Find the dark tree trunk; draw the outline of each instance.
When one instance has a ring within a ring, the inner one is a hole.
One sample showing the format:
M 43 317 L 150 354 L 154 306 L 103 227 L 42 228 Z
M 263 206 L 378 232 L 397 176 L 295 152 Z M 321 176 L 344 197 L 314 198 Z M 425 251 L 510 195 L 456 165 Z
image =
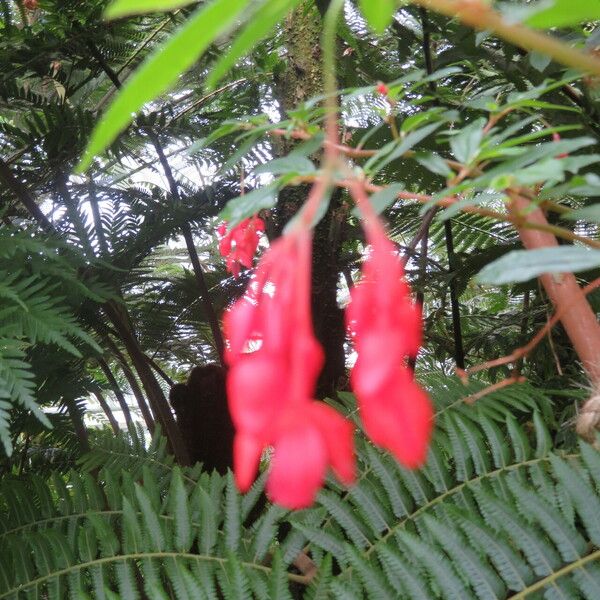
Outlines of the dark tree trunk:
M 111 302 L 107 302 L 104 306 L 105 310 L 124 345 L 136 372 L 137 372 L 153 412 L 160 424 L 163 432 L 167 437 L 178 462 L 183 465 L 189 464 L 188 452 L 184 444 L 169 405 L 161 388 L 141 348 L 137 339 L 120 307 Z
M 107 336 L 105 340 L 112 353 L 119 362 L 124 375 L 127 380 L 141 412 L 147 427 L 151 434 L 154 434 L 155 426 L 154 417 L 139 385 L 138 382 L 125 357 L 114 342 Z
M 109 366 L 104 359 L 100 359 L 99 364 L 115 396 L 123 414 L 128 428 L 132 427 L 133 423 L 130 410 L 125 397 L 116 380 Z
M 119 435 L 120 429 L 118 423 L 108 403 L 102 393 L 98 390 L 93 392 L 100 405 L 108 420 L 115 435 Z
M 315 230 L 314 234 L 312 276 L 313 281 L 312 304 L 315 334 L 326 354 L 326 361 L 318 382 L 316 395 L 321 398 L 333 395 L 339 383 L 345 376 L 345 356 L 344 352 L 345 330 L 343 314 L 337 303 L 337 289 L 339 274 L 340 225 L 339 208 L 341 196 L 337 191 L 332 197 L 329 209 Z M 311 1 L 302 3 L 287 19 L 284 25 L 288 63 L 285 70 L 275 78 L 275 93 L 284 112 L 294 108 L 300 103 L 322 92 L 322 74 L 320 44 L 322 25 L 321 16 Z M 275 236 L 280 235 L 287 222 L 293 217 L 306 200 L 308 192 L 308 185 L 284 188 L 280 193 L 273 221 L 270 225 L 270 232 Z M 280 139 L 274 142 L 276 155 L 284 155 L 293 149 L 294 142 Z M 320 157 L 312 157 L 318 161 Z

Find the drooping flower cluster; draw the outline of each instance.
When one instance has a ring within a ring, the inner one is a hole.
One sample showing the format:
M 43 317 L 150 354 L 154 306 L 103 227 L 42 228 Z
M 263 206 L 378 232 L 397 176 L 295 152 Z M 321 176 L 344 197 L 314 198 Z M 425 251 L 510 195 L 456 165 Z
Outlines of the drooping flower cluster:
M 219 252 L 226 260 L 226 264 L 227 270 L 238 278 L 242 266 L 250 269 L 253 265 L 253 260 L 259 241 L 259 232 L 265 231 L 265 224 L 261 218 L 255 216 L 244 220 L 234 227 L 229 231 L 227 231 L 227 223 L 221 224 L 217 229 L 217 233 L 219 237 Z
M 227 383 L 229 405 L 236 432 L 234 447 L 234 470 L 238 487 L 245 492 L 254 480 L 262 452 L 268 445 L 275 449 L 266 490 L 273 501 L 291 509 L 307 507 L 312 503 L 329 466 L 343 483 L 350 484 L 354 478 L 353 428 L 350 422 L 325 404 L 314 400 L 312 394 L 324 359 L 322 350 L 313 334 L 310 310 L 311 260 L 312 235 L 306 224 L 277 240 L 262 258 L 245 294 L 226 314 L 224 322 L 228 344 L 226 360 L 230 368 Z M 370 249 L 361 280 L 351 291 L 351 301 L 346 313 L 347 325 L 358 355 L 351 377 L 365 431 L 373 442 L 391 451 L 404 466 L 414 469 L 425 461 L 432 425 L 433 411 L 427 395 L 415 382 L 407 363 L 407 357 L 416 356 L 421 340 L 420 310 L 411 302 L 401 263 L 378 218 L 373 212 L 363 189 L 359 187 L 353 192 L 364 213 L 364 226 Z
M 351 374 L 351 384 L 356 394 L 365 431 L 373 442 L 391 451 L 403 465 L 409 468 L 420 466 L 425 460 L 432 426 L 433 412 L 429 398 L 415 382 L 406 361 L 407 357 L 416 356 L 421 340 L 421 318 L 418 308 L 411 302 L 401 263 L 380 222 L 375 219 L 370 219 L 364 224 L 371 251 L 363 267 L 362 280 L 351 289 L 351 301 L 346 312 L 346 321 L 358 356 Z
M 254 480 L 263 448 L 271 445 L 275 451 L 266 490 L 273 501 L 292 509 L 310 506 L 323 482 L 329 466 L 344 484 L 351 484 L 354 478 L 353 426 L 335 411 L 312 397 L 315 383 L 323 363 L 323 352 L 312 332 L 310 304 L 311 236 L 306 229 L 285 236 L 274 243 L 263 257 L 245 296 L 236 302 L 225 316 L 225 332 L 229 343 L 226 359 L 230 368 L 227 383 L 229 405 L 236 432 L 234 447 L 234 468 L 237 485 L 243 491 L 247 490 Z

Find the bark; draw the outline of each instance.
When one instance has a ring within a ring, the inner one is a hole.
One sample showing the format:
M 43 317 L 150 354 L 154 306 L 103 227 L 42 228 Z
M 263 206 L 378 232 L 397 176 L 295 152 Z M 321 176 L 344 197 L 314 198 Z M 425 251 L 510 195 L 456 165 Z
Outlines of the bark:
M 117 359 L 126 378 L 139 407 L 147 427 L 152 435 L 155 430 L 155 421 L 147 402 L 135 376 L 128 363 L 126 358 L 112 340 L 108 336 L 105 340 L 112 353 Z
M 112 390 L 123 413 L 128 429 L 133 426 L 133 422 L 130 410 L 125 397 L 116 380 L 109 366 L 104 359 L 100 359 L 99 364 L 108 382 L 111 389 Z
M 547 294 L 557 310 L 563 311 L 561 319 L 562 324 L 589 377 L 595 388 L 600 387 L 600 325 L 597 318 L 577 283 L 575 276 L 571 273 L 557 274 L 544 274 L 539 278 Z M 517 216 L 527 213 L 527 220 L 533 223 L 542 224 L 547 224 L 547 220 L 542 210 L 538 208 L 531 210 L 531 201 L 515 192 L 509 194 L 511 201 L 510 208 L 512 215 Z M 559 245 L 555 236 L 549 233 L 522 227 L 518 229 L 522 244 L 528 249 L 555 247 Z
M 176 458 L 179 464 L 185 465 L 189 464 L 189 457 L 169 405 L 159 384 L 137 340 L 134 332 L 130 327 L 122 308 L 111 302 L 107 302 L 104 307 L 125 347 L 134 367 L 140 378 L 141 383 L 153 411 L 171 445 Z
M 340 209 L 341 191 L 336 191 L 332 196 L 329 209 L 314 231 L 312 274 L 312 304 L 315 335 L 323 347 L 326 357 L 325 364 L 317 385 L 317 397 L 332 396 L 345 374 L 345 356 L 344 352 L 345 330 L 343 314 L 337 303 L 337 289 L 340 270 L 339 258 L 340 244 L 340 230 L 343 219 Z M 318 10 L 309 2 L 305 1 L 289 15 L 284 25 L 287 53 L 287 66 L 275 80 L 275 93 L 283 111 L 289 111 L 310 98 L 322 93 L 322 74 L 320 44 L 322 21 Z M 270 230 L 274 236 L 280 235 L 287 222 L 295 215 L 307 198 L 308 185 L 284 188 L 280 193 Z M 276 155 L 285 155 L 293 149 L 295 141 L 278 139 L 273 141 Z M 321 157 L 312 157 L 317 161 Z
M 103 394 L 98 390 L 93 392 L 101 407 L 106 416 L 115 435 L 117 435 L 120 433 L 120 429 L 118 423 Z

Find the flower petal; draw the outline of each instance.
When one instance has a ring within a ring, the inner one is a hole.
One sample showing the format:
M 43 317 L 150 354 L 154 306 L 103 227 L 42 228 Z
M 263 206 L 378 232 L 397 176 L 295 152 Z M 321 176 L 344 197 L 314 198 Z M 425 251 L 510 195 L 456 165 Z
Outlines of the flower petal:
M 360 399 L 361 416 L 367 435 L 377 444 L 389 450 L 406 468 L 417 468 L 425 462 L 433 424 L 433 409 L 429 398 L 421 388 L 407 377 L 398 374 L 389 386 L 374 397 L 364 397 Z
M 263 447 L 262 443 L 256 438 L 250 435 L 243 433 L 236 433 L 234 440 L 234 446 L 233 450 L 234 458 L 234 472 L 236 484 L 239 490 L 243 493 L 247 491 L 254 481 L 262 453 Z
M 290 509 L 299 509 L 311 506 L 324 480 L 327 466 L 327 450 L 324 440 L 317 427 L 309 423 L 299 423 L 282 431 L 274 446 L 274 453 L 271 470 L 267 483 L 267 493 L 274 502 Z
M 252 300 L 244 296 L 235 302 L 233 306 L 225 312 L 223 319 L 224 332 L 225 336 L 229 343 L 227 357 L 229 364 L 233 358 L 243 353 L 246 348 L 247 343 L 252 335 L 255 321 L 256 305 Z
M 227 389 L 230 413 L 236 429 L 265 438 L 266 432 L 271 428 L 283 405 L 286 397 L 288 387 L 286 377 L 286 371 L 281 359 L 259 350 L 253 353 L 241 356 L 230 369 L 227 380 Z
M 321 402 L 312 402 L 310 409 L 311 415 L 314 421 L 318 426 L 324 440 L 327 449 L 329 461 L 333 471 L 340 481 L 346 485 L 354 484 L 355 478 L 354 434 L 353 424 L 329 406 Z

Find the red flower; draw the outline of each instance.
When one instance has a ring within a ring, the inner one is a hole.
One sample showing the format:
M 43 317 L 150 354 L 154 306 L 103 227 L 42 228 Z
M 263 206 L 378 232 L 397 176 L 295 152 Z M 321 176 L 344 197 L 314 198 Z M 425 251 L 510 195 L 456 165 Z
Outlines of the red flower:
M 228 232 L 226 223 L 221 224 L 217 229 L 217 233 L 219 237 L 219 251 L 223 257 L 227 258 L 227 270 L 236 277 L 239 277 L 240 267 L 252 268 L 253 260 L 259 241 L 259 237 L 258 233 L 265 231 L 265 226 L 263 220 L 256 216 L 244 220 Z
M 289 508 L 309 507 L 323 483 L 327 467 L 331 466 L 339 478 L 346 483 L 351 483 L 354 477 L 353 426 L 332 409 L 312 399 L 312 392 L 323 362 L 323 352 L 313 335 L 310 311 L 310 283 L 311 237 L 309 231 L 299 231 L 279 239 L 263 256 L 245 295 L 226 314 L 224 324 L 228 346 L 226 359 L 230 367 L 227 383 L 229 407 L 236 430 L 234 450 L 234 468 L 237 485 L 243 491 L 247 490 L 255 476 L 262 450 L 273 445 L 274 455 L 266 490 L 274 501 Z
M 387 96 L 389 93 L 389 89 L 387 85 L 381 82 L 376 86 L 376 89 L 377 93 L 382 94 L 380 95 Z
M 421 319 L 419 311 L 409 298 L 409 289 L 404 280 L 403 268 L 377 217 L 369 214 L 364 226 L 371 249 L 363 267 L 362 280 L 351 290 L 351 301 L 346 311 L 347 324 L 359 356 L 351 374 L 351 383 L 357 397 L 361 416 L 367 435 L 377 444 L 390 450 L 403 465 L 410 468 L 418 467 L 425 461 L 432 427 L 433 411 L 427 395 L 414 381 L 406 363 L 407 356 L 416 356 L 421 340 Z M 365 194 L 359 205 L 369 201 Z

